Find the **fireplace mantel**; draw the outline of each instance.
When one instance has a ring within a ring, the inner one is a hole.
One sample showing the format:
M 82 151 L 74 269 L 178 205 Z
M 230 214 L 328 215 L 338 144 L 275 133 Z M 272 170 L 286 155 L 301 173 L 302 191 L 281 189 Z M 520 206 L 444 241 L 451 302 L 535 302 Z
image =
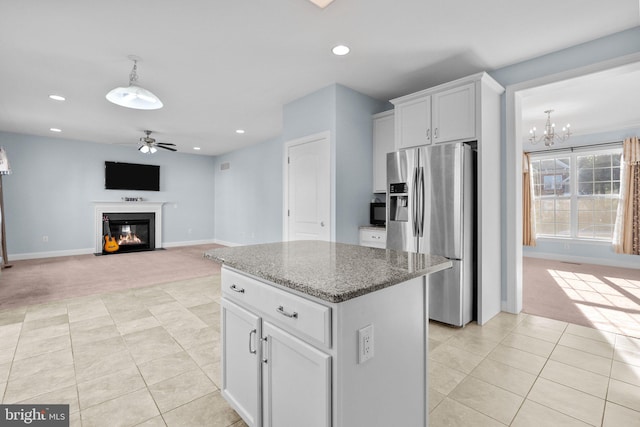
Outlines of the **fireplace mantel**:
M 95 230 L 94 235 L 96 236 L 95 249 L 95 253 L 102 253 L 103 239 L 103 224 L 102 220 L 105 213 L 155 213 L 155 249 L 162 248 L 162 207 L 166 202 L 137 201 L 133 202 L 126 202 L 110 201 L 106 202 L 100 201 L 94 201 L 94 217 Z

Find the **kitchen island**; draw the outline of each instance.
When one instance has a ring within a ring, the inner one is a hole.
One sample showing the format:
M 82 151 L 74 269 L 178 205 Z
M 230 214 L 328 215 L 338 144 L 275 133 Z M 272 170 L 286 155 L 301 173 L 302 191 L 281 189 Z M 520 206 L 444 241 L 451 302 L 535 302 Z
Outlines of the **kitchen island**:
M 451 267 L 451 262 L 443 257 L 319 241 L 297 241 L 216 249 L 206 252 L 205 256 L 223 264 L 221 312 L 222 344 L 222 395 L 249 426 L 293 427 L 303 426 L 344 427 L 401 425 L 426 426 L 428 422 L 427 370 L 428 318 L 428 274 Z

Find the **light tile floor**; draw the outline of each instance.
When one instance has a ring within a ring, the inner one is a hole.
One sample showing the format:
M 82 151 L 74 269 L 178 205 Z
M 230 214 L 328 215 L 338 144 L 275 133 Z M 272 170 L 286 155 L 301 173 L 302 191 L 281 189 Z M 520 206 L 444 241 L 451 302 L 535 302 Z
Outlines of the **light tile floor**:
M 220 395 L 219 354 L 220 276 L 209 277 L 89 297 L 0 311 L 0 395 L 2 403 L 65 403 L 70 405 L 70 426 L 190 426 L 242 427 L 246 425 Z
M 460 330 L 431 322 L 429 328 L 430 426 L 604 426 L 608 427 L 640 426 L 640 339 L 598 330 L 536 316 L 501 313 L 482 327 L 473 323 Z
M 220 282 L 216 276 L 45 304 L 0 311 L 0 395 L 2 403 L 69 403 L 72 426 L 224 426 L 241 427 L 245 425 L 219 394 L 219 348 Z M 640 426 L 640 340 L 535 316 L 502 313 L 482 327 L 472 323 L 461 330 L 430 323 L 430 426 Z

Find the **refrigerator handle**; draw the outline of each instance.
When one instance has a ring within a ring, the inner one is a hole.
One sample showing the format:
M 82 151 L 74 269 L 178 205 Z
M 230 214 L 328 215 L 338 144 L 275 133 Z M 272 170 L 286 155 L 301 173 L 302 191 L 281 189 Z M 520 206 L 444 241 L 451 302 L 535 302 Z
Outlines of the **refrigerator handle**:
M 425 195 L 424 190 L 425 192 L 424 177 L 424 167 L 421 166 L 419 176 L 419 187 L 418 192 L 420 196 L 420 202 L 419 225 L 418 227 L 419 231 L 419 237 L 423 237 L 424 229 L 425 205 Z
M 417 236 L 419 231 L 418 228 L 418 199 L 419 195 L 418 190 L 418 168 L 416 167 L 413 174 L 412 197 L 412 224 L 413 236 Z

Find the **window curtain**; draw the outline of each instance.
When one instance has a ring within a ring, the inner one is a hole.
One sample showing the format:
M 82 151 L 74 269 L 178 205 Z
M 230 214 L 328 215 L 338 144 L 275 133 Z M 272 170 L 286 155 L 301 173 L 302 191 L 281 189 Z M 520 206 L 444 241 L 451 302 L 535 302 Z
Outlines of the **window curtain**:
M 528 246 L 536 246 L 535 233 L 535 212 L 532 187 L 532 173 L 529 153 L 523 153 L 523 177 L 522 181 L 523 185 L 522 191 L 523 207 L 523 245 Z
M 637 136 L 625 140 L 623 144 L 620 196 L 618 207 L 613 239 L 614 250 L 618 253 L 640 255 L 640 141 Z

